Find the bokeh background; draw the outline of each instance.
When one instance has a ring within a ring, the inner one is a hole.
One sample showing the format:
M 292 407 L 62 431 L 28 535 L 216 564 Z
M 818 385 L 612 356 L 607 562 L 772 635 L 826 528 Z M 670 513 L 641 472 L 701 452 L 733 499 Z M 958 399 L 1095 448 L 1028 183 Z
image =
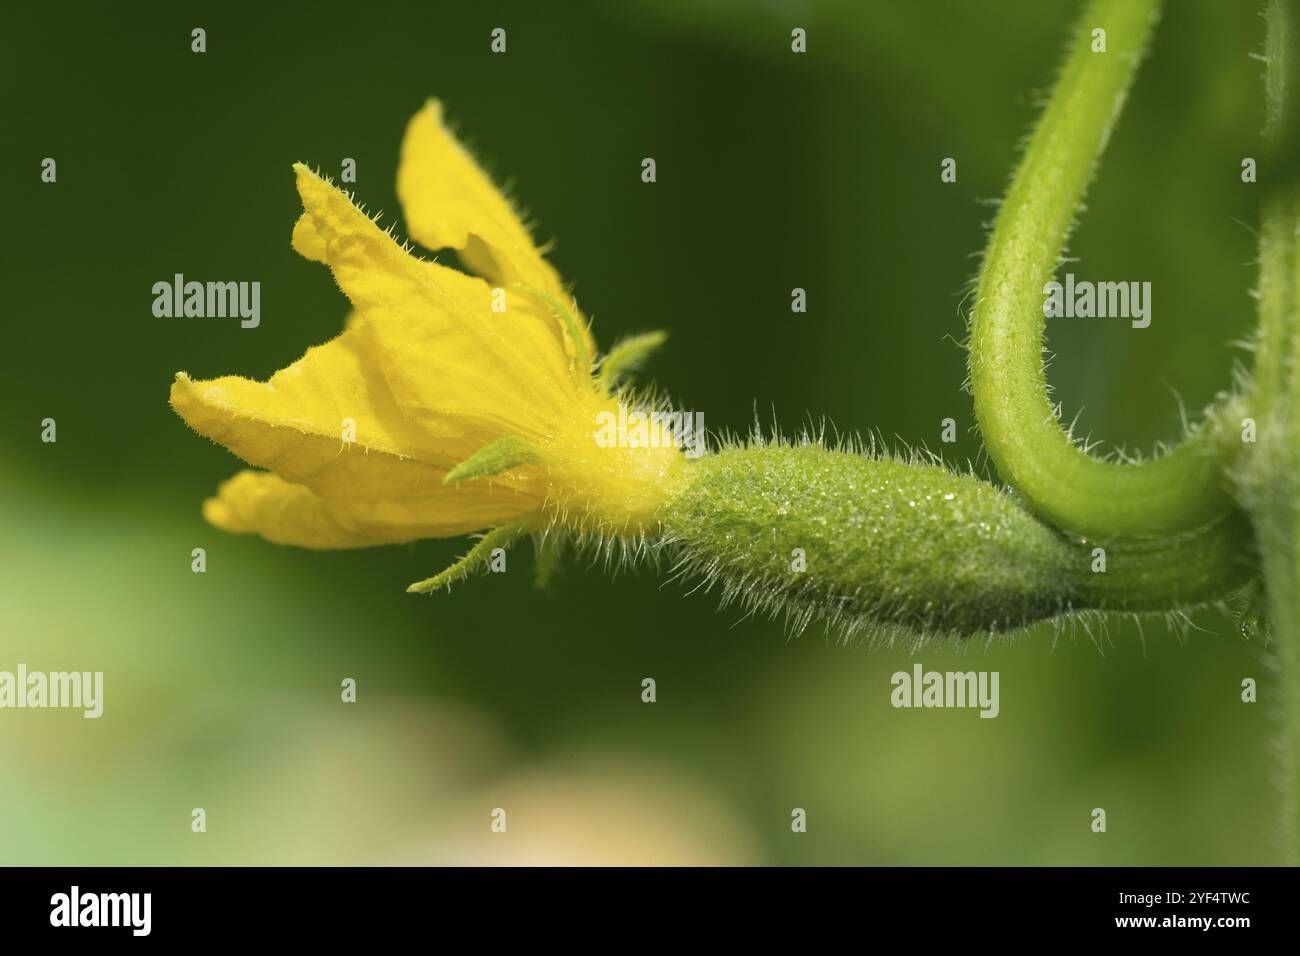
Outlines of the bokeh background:
M 357 196 L 400 228 L 393 182 L 403 124 L 429 95 L 439 96 L 497 179 L 513 181 L 606 346 L 628 332 L 666 327 L 673 338 L 647 374 L 717 429 L 747 430 L 757 412 L 791 430 L 811 418 L 938 448 L 941 418 L 960 423 L 945 459 L 982 468 L 964 381 L 962 300 L 990 219 L 1081 3 L 1032 0 L 755 3 L 647 0 L 643 3 L 17 5 L 0 36 L 5 289 L 0 478 L 0 668 L 104 670 L 105 717 L 58 711 L 0 711 L 0 864 L 663 862 L 826 864 L 1237 864 L 1277 862 L 1268 651 L 1212 610 L 1188 634 L 1119 620 L 1092 634 L 1042 628 L 1011 644 L 924 650 L 847 648 L 817 628 L 796 638 L 643 571 L 616 577 L 571 563 L 550 594 L 531 589 L 531 548 L 512 551 L 508 570 L 426 599 L 402 592 L 464 551 L 465 540 L 320 555 L 221 533 L 203 524 L 198 505 L 239 463 L 186 429 L 165 402 L 173 373 L 268 375 L 339 331 L 347 306 L 325 270 L 290 251 L 296 159 L 336 173 L 344 156 L 358 161 Z M 1251 324 L 1256 190 L 1240 182 L 1240 159 L 1258 152 L 1262 23 L 1251 4 L 1182 0 L 1167 11 L 1072 245 L 1077 275 L 1153 282 L 1153 325 L 1144 331 L 1097 320 L 1053 326 L 1051 381 L 1081 430 L 1133 449 L 1179 434 L 1179 401 L 1196 410 L 1224 386 Z M 928 668 L 1001 671 L 1001 716 L 891 709 L 889 675 L 918 660 Z M 262 281 L 262 323 L 153 318 L 151 285 L 178 272 L 192 278 Z M 508 834 L 488 832 L 492 807 L 508 809 Z M 1260 680 L 1260 704 L 1239 701 L 1245 676 Z M 507 28 L 508 53 L 489 53 L 489 31 Z M 790 313 L 792 287 L 808 289 L 808 314 Z M 941 158 L 958 159 L 958 183 L 940 183 Z M 342 678 L 358 680 L 358 703 L 339 702 Z M 808 30 L 808 54 L 789 51 L 794 26 Z M 190 572 L 191 548 L 207 548 L 207 574 Z M 40 183 L 40 161 L 57 158 L 58 183 Z M 1090 832 L 1091 808 L 1107 809 L 1108 833 Z M 189 52 L 193 27 L 207 29 L 208 53 Z M 657 159 L 658 183 L 639 181 L 644 156 Z M 42 418 L 57 419 L 58 443 L 40 442 Z M 791 808 L 807 809 L 808 832 L 791 833 Z M 640 702 L 644 676 L 657 679 L 658 703 Z M 207 810 L 208 832 L 191 833 L 191 808 Z

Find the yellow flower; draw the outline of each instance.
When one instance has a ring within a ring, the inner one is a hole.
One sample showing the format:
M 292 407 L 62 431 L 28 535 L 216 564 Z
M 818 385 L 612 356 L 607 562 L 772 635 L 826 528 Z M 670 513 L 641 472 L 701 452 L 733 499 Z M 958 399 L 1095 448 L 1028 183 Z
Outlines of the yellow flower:
M 576 304 L 509 204 L 443 123 L 441 105 L 432 100 L 407 126 L 396 185 L 410 237 L 430 249 L 454 249 L 473 276 L 411 254 L 327 181 L 299 163 L 294 169 L 304 212 L 293 231 L 293 247 L 303 256 L 326 264 L 355 309 L 343 332 L 263 382 L 232 376 L 199 381 L 179 372 L 171 390 L 171 405 L 188 424 L 254 466 L 225 482 L 203 508 L 207 521 L 227 531 L 256 533 L 278 543 L 321 549 L 359 547 L 492 530 L 461 564 L 410 589 L 428 590 L 465 574 L 483 554 L 520 534 L 555 529 L 627 538 L 655 532 L 657 513 L 686 475 L 685 457 L 662 422 L 640 447 L 600 440 L 600 424 L 619 409 L 618 378 L 662 340 L 657 332 L 630 340 L 597 363 L 594 339 Z

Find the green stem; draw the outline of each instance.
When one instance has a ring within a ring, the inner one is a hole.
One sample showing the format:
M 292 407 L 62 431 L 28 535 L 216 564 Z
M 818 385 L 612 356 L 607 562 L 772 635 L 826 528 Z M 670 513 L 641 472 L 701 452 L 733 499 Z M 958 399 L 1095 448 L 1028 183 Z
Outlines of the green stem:
M 1295 284 L 1294 259 L 1295 208 L 1290 196 L 1273 194 L 1265 200 L 1261 213 L 1260 248 L 1260 274 L 1258 287 L 1259 329 L 1255 345 L 1255 358 L 1251 388 L 1242 409 L 1258 421 L 1267 419 L 1276 412 L 1276 405 L 1284 399 L 1291 345 L 1294 334 L 1292 313 Z
M 1300 338 L 1294 335 L 1297 284 L 1300 280 L 1300 258 L 1294 238 L 1297 221 L 1293 210 L 1283 223 L 1285 204 L 1272 198 L 1265 213 L 1265 227 L 1261 232 L 1260 332 L 1257 347 L 1256 376 L 1252 384 L 1250 409 L 1260 421 L 1258 440 L 1237 471 L 1241 496 L 1254 520 L 1268 599 L 1270 634 L 1277 656 L 1283 721 L 1282 770 L 1284 808 L 1283 842 L 1290 865 L 1300 864 L 1300 536 L 1300 453 L 1300 378 L 1294 371 L 1300 358 L 1291 351 L 1300 348 Z
M 1248 517 L 1234 509 L 1218 520 L 1195 531 L 1163 539 L 1120 539 L 1107 544 L 1107 573 L 1103 575 L 1075 575 L 1076 599 L 1085 607 L 1117 611 L 1152 612 L 1207 603 L 1226 596 L 1258 575 L 1258 559 L 1251 546 L 1252 530 Z
M 1271 638 L 1279 667 L 1279 693 L 1283 714 L 1283 844 L 1288 864 L 1300 864 L 1300 476 L 1300 337 L 1296 336 L 1297 312 L 1300 308 L 1300 246 L 1296 237 L 1300 222 L 1300 199 L 1297 195 L 1297 132 L 1300 126 L 1294 32 L 1300 19 L 1297 0 L 1270 0 L 1267 8 L 1265 161 L 1259 170 L 1266 197 L 1262 205 L 1260 241 L 1259 322 L 1254 377 L 1242 407 L 1258 424 L 1258 438 L 1235 470 L 1240 494 L 1254 521 L 1268 599 Z
M 1300 245 L 1295 238 L 1300 221 L 1292 217 L 1291 251 L 1293 262 L 1290 326 L 1293 350 L 1290 366 L 1290 385 L 1282 427 L 1275 436 L 1266 434 L 1265 441 L 1282 442 L 1273 476 L 1287 497 L 1265 512 L 1261 523 L 1276 522 L 1269 538 L 1264 540 L 1265 578 L 1270 597 L 1271 633 L 1277 642 L 1284 713 L 1284 792 L 1286 801 L 1283 831 L 1289 865 L 1300 865 L 1300 479 L 1300 377 L 1300 337 L 1293 334 L 1300 302 L 1294 291 L 1300 288 Z
M 1297 113 L 1295 39 L 1297 13 L 1295 0 L 1271 0 L 1267 12 L 1268 25 L 1266 87 L 1268 108 L 1266 128 L 1271 172 L 1276 178 L 1267 198 L 1261 239 L 1260 337 L 1258 344 L 1258 407 L 1268 424 L 1260 441 L 1262 498 L 1267 504 L 1258 517 L 1270 604 L 1271 634 L 1277 643 L 1284 712 L 1283 779 L 1284 802 L 1283 835 L 1289 865 L 1300 865 L 1300 479 L 1300 374 L 1300 336 L 1296 336 L 1297 310 L 1300 305 L 1300 250 L 1294 168 L 1294 154 Z
M 1062 428 L 1049 395 L 1042 358 L 1044 330 L 1044 286 L 1053 276 L 1081 201 L 1122 106 L 1158 16 L 1160 0 L 1096 0 L 1087 9 L 1072 50 L 1003 203 L 985 255 L 971 328 L 970 367 L 975 410 L 985 443 L 1003 479 L 1016 488 L 1035 511 L 1059 527 L 1102 538 L 1176 534 L 1208 524 L 1229 510 L 1231 502 L 1222 477 L 1226 447 L 1214 427 L 1202 426 L 1166 455 L 1138 464 L 1103 461 L 1080 449 Z M 1092 52 L 1092 29 L 1105 28 L 1107 52 Z
M 1294 188 L 1295 178 L 1296 116 L 1295 94 L 1289 82 L 1297 67 L 1289 38 L 1295 26 L 1294 0 L 1270 0 L 1266 13 L 1268 28 L 1265 49 L 1265 158 L 1262 172 L 1265 197 L 1261 205 L 1259 304 L 1259 330 L 1255 347 L 1254 375 L 1246 409 L 1265 420 L 1276 412 L 1276 404 L 1284 399 L 1294 333 L 1296 197 Z

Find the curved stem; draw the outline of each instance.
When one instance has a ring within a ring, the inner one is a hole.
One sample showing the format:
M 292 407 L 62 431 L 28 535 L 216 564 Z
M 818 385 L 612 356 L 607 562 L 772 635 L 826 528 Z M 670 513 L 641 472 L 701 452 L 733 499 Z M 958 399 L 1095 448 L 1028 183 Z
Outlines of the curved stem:
M 1003 479 L 1019 491 L 1031 508 L 1060 528 L 1104 538 L 1176 534 L 1208 524 L 1230 508 L 1230 499 L 1222 477 L 1227 448 L 1213 425 L 1202 426 L 1164 456 L 1138 464 L 1103 461 L 1080 449 L 1062 428 L 1049 395 L 1042 358 L 1044 327 L 1044 288 L 1058 264 L 1075 215 L 1119 113 L 1158 16 L 1160 0 L 1096 0 L 1088 8 L 1064 68 L 1003 203 L 985 255 L 971 329 L 970 366 L 976 416 L 986 445 Z M 1106 29 L 1106 52 L 1093 52 L 1093 28 Z

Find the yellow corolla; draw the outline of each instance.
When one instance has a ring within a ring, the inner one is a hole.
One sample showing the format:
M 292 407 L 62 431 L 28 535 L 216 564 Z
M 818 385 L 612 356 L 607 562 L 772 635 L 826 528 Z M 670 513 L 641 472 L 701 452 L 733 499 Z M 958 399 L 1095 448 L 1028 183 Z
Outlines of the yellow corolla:
M 355 310 L 341 335 L 313 349 L 263 383 L 235 376 L 198 381 L 180 372 L 171 388 L 171 405 L 188 424 L 255 467 L 226 480 L 202 508 L 208 521 L 227 531 L 256 533 L 274 542 L 321 549 L 370 546 L 493 529 L 462 563 L 410 590 L 429 590 L 464 574 L 491 548 L 525 533 L 557 529 L 629 539 L 656 531 L 656 514 L 686 475 L 686 458 L 661 420 L 638 441 L 601 441 L 601 428 L 628 398 L 617 391 L 619 378 L 663 339 L 655 332 L 629 340 L 598 362 L 588 323 L 510 205 L 443 123 L 441 106 L 433 100 L 410 121 L 403 144 L 397 187 L 410 237 L 432 250 L 453 248 L 473 276 L 411 254 L 326 180 L 299 163 L 294 169 L 304 212 L 293 231 L 293 246 L 301 255 L 327 265 Z

